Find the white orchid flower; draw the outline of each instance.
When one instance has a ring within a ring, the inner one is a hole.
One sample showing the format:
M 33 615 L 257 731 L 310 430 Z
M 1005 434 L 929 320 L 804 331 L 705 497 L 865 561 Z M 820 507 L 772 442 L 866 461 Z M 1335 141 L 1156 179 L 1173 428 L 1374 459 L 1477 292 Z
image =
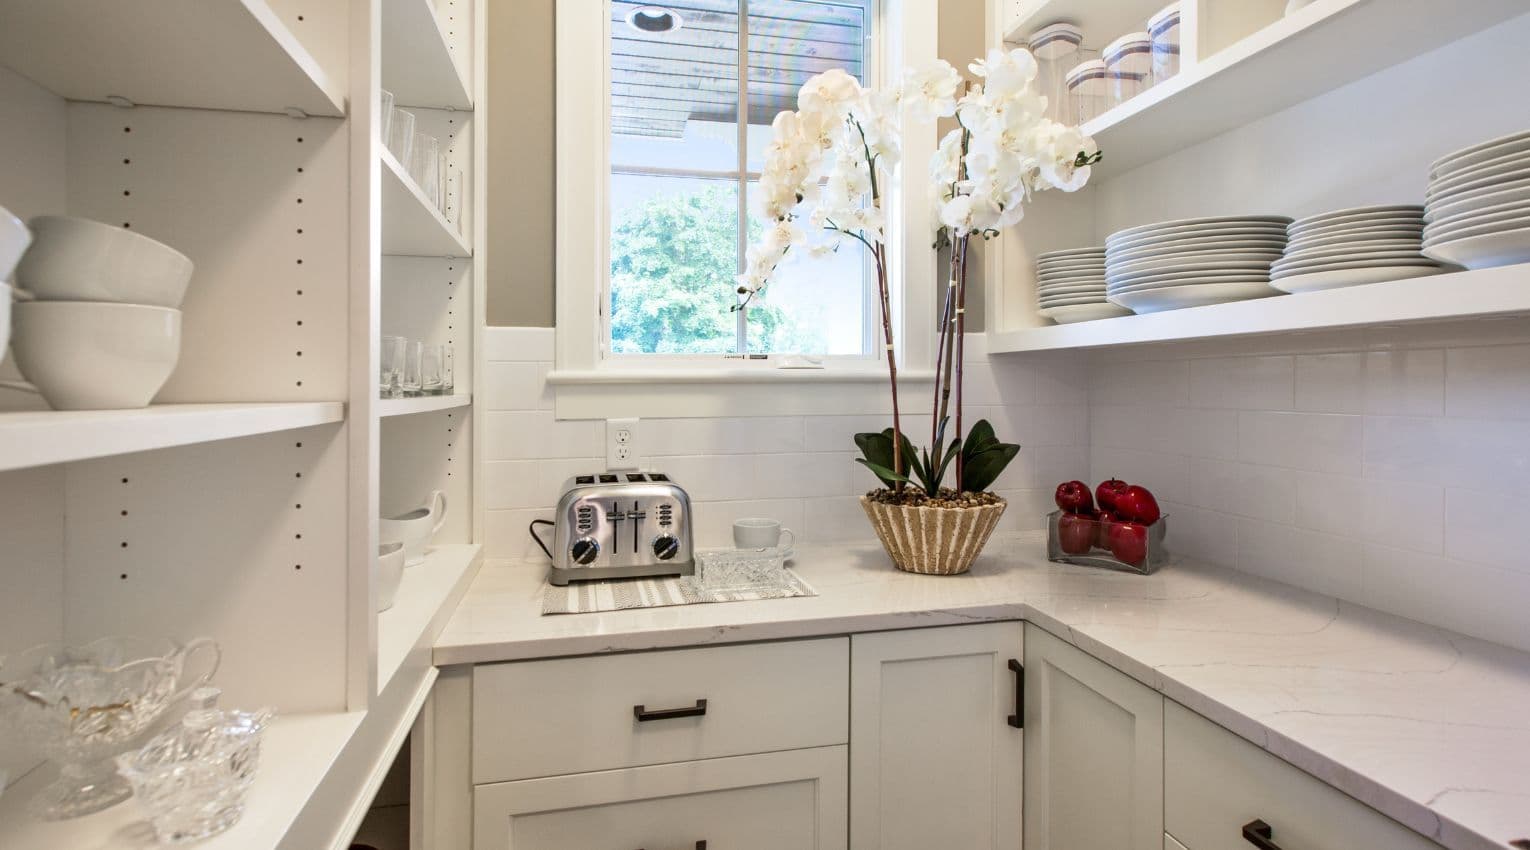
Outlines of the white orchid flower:
M 908 70 L 903 82 L 903 102 L 914 120 L 926 123 L 955 115 L 958 95 L 962 86 L 962 78 L 955 68 L 943 60 L 938 61 L 922 68 Z
M 831 69 L 809 79 L 800 89 L 798 97 L 799 111 L 806 113 L 817 113 L 841 119 L 848 113 L 851 105 L 862 93 L 862 88 L 855 78 L 842 69 Z

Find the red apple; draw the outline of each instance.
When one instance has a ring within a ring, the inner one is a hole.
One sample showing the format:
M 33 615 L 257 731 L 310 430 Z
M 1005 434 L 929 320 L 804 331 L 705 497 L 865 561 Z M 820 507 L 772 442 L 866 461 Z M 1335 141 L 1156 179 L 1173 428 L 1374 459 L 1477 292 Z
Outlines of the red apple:
M 1080 481 L 1074 480 L 1059 485 L 1055 494 L 1055 501 L 1059 508 L 1069 513 L 1092 514 L 1094 507 L 1094 502 L 1087 484 Z
M 1115 496 L 1116 508 L 1118 512 L 1127 518 L 1146 525 L 1155 524 L 1162 515 L 1155 497 L 1147 488 L 1137 485 L 1130 485 Z
M 1148 544 L 1148 530 L 1146 526 L 1136 522 L 1127 521 L 1114 523 L 1111 527 L 1109 534 L 1110 550 L 1116 559 L 1135 566 L 1141 566 L 1146 559 Z
M 1126 482 L 1113 478 L 1100 483 L 1096 489 L 1096 502 L 1103 511 L 1118 512 L 1116 501 L 1119 494 L 1129 486 Z
M 1094 519 L 1095 536 L 1094 547 L 1102 549 L 1109 549 L 1109 531 L 1118 518 L 1108 511 L 1096 511 Z
M 1083 555 L 1089 552 L 1095 540 L 1095 525 L 1091 517 L 1072 513 L 1066 513 L 1058 518 L 1058 532 L 1059 544 L 1064 553 L 1071 555 Z

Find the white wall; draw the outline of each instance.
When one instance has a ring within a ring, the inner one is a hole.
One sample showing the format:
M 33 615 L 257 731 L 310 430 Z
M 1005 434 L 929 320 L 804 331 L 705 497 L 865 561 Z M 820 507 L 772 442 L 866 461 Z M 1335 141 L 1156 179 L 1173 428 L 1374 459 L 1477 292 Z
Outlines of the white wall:
M 878 485 L 872 475 L 854 462 L 853 433 L 888 427 L 884 416 L 795 416 L 791 417 L 650 419 L 640 422 L 639 449 L 646 467 L 669 473 L 691 496 L 697 518 L 698 546 L 731 545 L 731 522 L 743 516 L 775 516 L 809 543 L 873 538 L 856 496 Z M 604 469 L 604 421 L 559 421 L 554 418 L 552 396 L 544 380 L 552 365 L 553 329 L 488 328 L 485 342 L 488 361 L 480 401 L 485 410 L 484 464 L 485 540 L 489 558 L 541 555 L 526 533 L 532 518 L 551 518 L 562 482 L 573 474 Z M 995 488 L 1012 503 L 1004 521 L 1009 529 L 1040 529 L 1057 480 L 1083 473 L 1087 466 L 1086 372 L 1064 358 L 1036 358 L 988 363 L 979 335 L 968 342 L 966 423 L 985 416 L 993 422 L 1001 438 L 1023 443 L 1023 450 Z M 921 415 L 918 430 L 928 426 Z
M 1133 348 L 1093 354 L 1090 395 L 1091 469 L 1094 480 L 1113 475 L 1147 484 L 1169 503 L 1171 549 L 1525 649 L 1530 649 L 1530 531 L 1518 507 L 1530 494 L 1530 319 Z M 1172 218 L 1231 213 L 1309 214 L 1352 204 L 1421 202 L 1428 162 L 1455 148 L 1530 126 L 1530 103 L 1521 90 L 1530 72 L 1528 15 L 1171 156 L 1095 187 L 1097 238 L 1129 225 Z

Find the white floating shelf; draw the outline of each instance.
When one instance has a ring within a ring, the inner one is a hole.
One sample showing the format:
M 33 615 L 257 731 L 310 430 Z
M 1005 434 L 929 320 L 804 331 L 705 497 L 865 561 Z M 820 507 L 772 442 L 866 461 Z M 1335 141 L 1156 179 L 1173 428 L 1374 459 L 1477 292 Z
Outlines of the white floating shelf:
M 1083 125 L 1086 132 L 1094 136 L 1105 155 L 1096 176 L 1116 174 L 1157 159 L 1412 58 L 1530 10 L 1522 0 L 1473 0 L 1469 3 L 1441 3 L 1436 0 L 1320 0 L 1189 66 L 1180 74 Z M 1094 0 L 1055 0 L 1044 5 L 1048 15 L 1071 17 L 1070 10 L 1088 7 Z
M 385 0 L 382 4 L 382 88 L 394 93 L 397 105 L 471 110 L 473 106 L 470 88 L 443 29 L 454 25 L 439 19 L 432 0 Z
M 1530 314 L 1530 264 L 1516 265 L 1307 293 L 1085 322 L 990 333 L 988 337 L 990 353 L 1086 348 L 1286 332 L 1297 332 L 1374 325 Z
M 1118 36 L 1145 29 L 1146 20 L 1170 0 L 1009 0 L 1004 5 L 1017 7 L 1017 12 L 1004 33 L 1004 40 L 1012 45 L 1024 46 L 1030 34 L 1053 22 L 1066 21 L 1080 28 L 1085 34 L 1085 46 L 1097 50 Z
M 239 823 L 226 832 L 195 845 L 200 850 L 245 850 L 277 847 L 360 726 L 365 712 L 279 716 L 265 734 L 258 773 L 246 801 L 245 811 Z M 144 814 L 138 802 L 131 799 L 106 810 L 77 819 L 50 822 L 34 819 L 26 810 L 26 801 L 57 774 L 51 766 L 45 764 L 14 784 L 0 799 L 0 846 L 8 850 L 60 850 L 64 848 L 90 848 L 94 850 L 125 850 L 155 846 L 151 837 L 145 840 Z
M 381 147 L 382 170 L 382 252 L 387 255 L 455 257 L 470 257 L 472 252 L 466 240 L 425 195 L 413 178 L 386 147 Z
M 103 102 L 109 96 L 121 96 L 137 104 L 278 113 L 293 107 L 313 116 L 344 116 L 346 95 L 264 0 L 155 0 L 151 2 L 100 2 L 96 0 L 0 0 L 0 54 L 5 65 L 66 99 Z
M 453 409 L 470 405 L 473 397 L 469 394 L 456 394 L 452 395 L 430 396 L 379 400 L 377 405 L 378 415 L 385 418 Z
M 385 688 L 413 650 L 421 650 L 428 666 L 432 645 L 459 602 L 482 562 L 482 546 L 477 544 L 452 544 L 432 547 L 424 564 L 406 568 L 393 608 L 377 615 L 378 652 L 378 692 Z
M 129 410 L 16 412 L 0 414 L 0 471 L 82 460 L 255 435 L 340 422 L 345 416 L 342 402 L 169 404 Z

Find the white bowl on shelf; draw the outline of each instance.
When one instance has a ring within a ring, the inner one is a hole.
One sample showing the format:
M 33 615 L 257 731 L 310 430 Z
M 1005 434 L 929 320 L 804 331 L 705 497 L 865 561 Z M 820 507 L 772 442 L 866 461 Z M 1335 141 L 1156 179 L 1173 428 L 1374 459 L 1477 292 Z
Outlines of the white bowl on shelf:
M 1274 264 L 1271 268 L 1272 274 L 1290 274 L 1297 270 L 1321 267 L 1350 267 L 1373 266 L 1406 265 L 1412 263 L 1429 264 L 1433 262 L 1421 254 L 1422 247 L 1418 246 L 1408 249 L 1394 251 L 1311 258 L 1296 257 Z
M 1272 278 L 1271 286 L 1288 293 L 1313 292 L 1352 286 L 1375 284 L 1440 274 L 1449 270 L 1436 265 L 1378 266 L 1373 265 L 1357 268 L 1332 268 Z
M 1270 287 L 1269 283 L 1260 281 L 1245 281 L 1220 284 L 1208 284 L 1152 289 L 1133 292 L 1112 293 L 1110 301 L 1140 314 L 1276 296 L 1284 294 Z
M 1451 238 L 1424 248 L 1423 253 L 1428 257 L 1472 269 L 1478 269 L 1520 263 L 1530 262 L 1530 218 L 1522 226 L 1508 229 L 1493 229 L 1485 233 Z
M 1132 311 L 1118 305 L 1103 301 L 1099 303 L 1060 305 L 1040 308 L 1040 314 L 1060 324 L 1097 320 L 1132 315 Z
M 15 304 L 14 352 L 19 370 L 55 410 L 125 409 L 146 407 L 172 374 L 180 353 L 181 311 L 148 305 L 60 301 L 34 301 Z
M 1177 287 L 1262 285 L 1267 286 L 1270 279 L 1267 274 L 1248 275 L 1244 274 L 1221 274 L 1201 277 L 1143 283 L 1112 287 L 1108 292 L 1112 296 L 1122 293 L 1132 293 L 1175 288 Z
M 60 216 L 40 216 L 31 220 L 36 242 L 17 268 L 17 283 L 43 301 L 106 302 L 180 308 L 193 271 L 193 262 L 182 253 L 158 241 L 126 229 L 83 218 Z
M 377 558 L 378 601 L 377 608 L 378 613 L 386 611 L 394 606 L 405 568 L 405 548 L 403 542 L 379 543 Z

